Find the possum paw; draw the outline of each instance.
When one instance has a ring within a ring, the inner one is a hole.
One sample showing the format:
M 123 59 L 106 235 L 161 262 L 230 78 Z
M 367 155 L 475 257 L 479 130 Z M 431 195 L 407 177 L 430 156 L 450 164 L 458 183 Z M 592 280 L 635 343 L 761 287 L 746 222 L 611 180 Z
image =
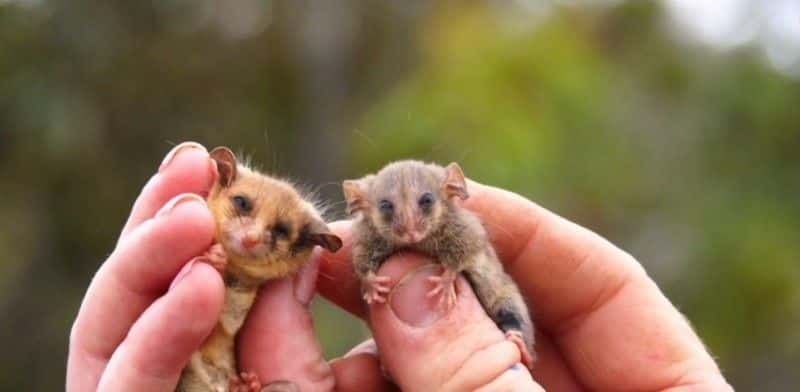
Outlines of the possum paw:
M 530 352 L 520 331 L 505 331 L 505 337 L 517 346 L 520 352 L 520 359 L 521 363 L 529 369 L 532 369 L 535 359 L 534 354 Z
M 243 372 L 238 376 L 231 377 L 229 387 L 229 392 L 299 392 L 299 388 L 292 382 L 282 380 L 278 381 L 275 381 L 263 386 L 254 372 Z
M 364 289 L 363 298 L 368 304 L 379 303 L 385 303 L 387 299 L 388 294 L 391 290 L 391 278 L 387 276 L 379 276 L 370 271 L 365 278 L 363 283 Z
M 229 382 L 229 392 L 260 392 L 262 389 L 262 385 L 255 373 L 251 372 L 243 372 L 236 376 L 232 376 Z
M 440 306 L 444 306 L 444 309 L 449 309 L 456 304 L 456 295 L 454 283 L 459 273 L 445 268 L 442 274 L 428 277 L 428 281 L 435 286 L 425 295 L 429 298 L 432 298 L 438 295 L 440 296 L 439 303 Z
M 204 262 L 209 264 L 216 269 L 221 273 L 224 271 L 227 265 L 227 255 L 224 249 L 220 243 L 216 243 L 207 250 L 204 255 L 199 257 L 197 260 Z

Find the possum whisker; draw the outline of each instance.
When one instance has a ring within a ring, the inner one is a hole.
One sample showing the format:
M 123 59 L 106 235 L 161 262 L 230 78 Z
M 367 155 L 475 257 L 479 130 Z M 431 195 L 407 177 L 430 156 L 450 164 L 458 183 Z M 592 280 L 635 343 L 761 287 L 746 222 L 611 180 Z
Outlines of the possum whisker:
M 377 150 L 378 146 L 376 142 L 370 137 L 365 133 L 361 131 L 358 129 L 354 129 L 351 131 L 355 134 L 359 136 L 367 142 L 373 149 Z

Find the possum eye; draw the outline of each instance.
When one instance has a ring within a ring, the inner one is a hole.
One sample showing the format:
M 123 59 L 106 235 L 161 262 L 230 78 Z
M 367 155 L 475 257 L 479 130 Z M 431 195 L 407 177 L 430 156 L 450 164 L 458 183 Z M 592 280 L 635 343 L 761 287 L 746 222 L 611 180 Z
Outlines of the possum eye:
M 385 215 L 390 215 L 392 214 L 394 210 L 394 206 L 392 202 L 388 200 L 385 199 L 380 201 L 379 206 L 380 211 Z
M 253 206 L 251 201 L 246 197 L 242 195 L 237 195 L 232 198 L 232 201 L 238 213 L 248 213 L 252 210 Z
M 434 196 L 430 193 L 429 192 L 424 194 L 419 198 L 418 203 L 419 207 L 425 212 L 429 212 L 434 202 Z
M 272 234 L 274 238 L 279 239 L 284 239 L 289 237 L 289 229 L 286 225 L 282 223 L 277 223 L 272 229 Z

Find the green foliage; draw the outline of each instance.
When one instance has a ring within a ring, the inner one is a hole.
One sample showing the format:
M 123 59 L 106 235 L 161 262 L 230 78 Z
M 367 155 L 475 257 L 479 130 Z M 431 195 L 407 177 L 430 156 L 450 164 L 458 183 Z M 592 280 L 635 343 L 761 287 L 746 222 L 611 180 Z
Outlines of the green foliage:
M 612 7 L 560 6 L 547 17 L 499 5 L 442 3 L 420 8 L 353 2 L 346 13 L 317 15 L 333 33 L 309 31 L 311 10 L 290 1 L 260 3 L 252 32 L 193 2 L 32 2 L 0 2 L 0 250 L 0 344 L 7 348 L 0 357 L 0 390 L 56 390 L 62 388 L 68 332 L 90 278 L 113 245 L 133 199 L 173 143 L 192 138 L 209 146 L 223 144 L 245 151 L 268 169 L 318 186 L 323 198 L 340 201 L 339 180 L 370 172 L 397 158 L 459 161 L 473 179 L 511 189 L 603 235 L 636 256 L 673 302 L 688 316 L 735 386 L 742 390 L 787 390 L 800 383 L 796 371 L 800 363 L 800 174 L 800 83 L 769 69 L 752 49 L 720 54 L 674 43 L 657 2 L 631 0 Z M 326 356 L 340 356 L 367 334 L 363 324 L 323 301 L 313 306 Z
M 765 68 L 745 54 L 719 58 L 716 63 L 700 64 L 652 28 L 656 7 L 627 4 L 599 15 L 568 9 L 535 30 L 509 30 L 507 24 L 481 9 L 442 12 L 423 36 L 425 56 L 419 69 L 365 115 L 360 126 L 366 135 L 354 138 L 359 156 L 351 167 L 354 172 L 377 168 L 388 160 L 411 156 L 440 161 L 459 160 L 473 178 L 517 191 L 609 237 L 632 251 L 693 322 L 735 384 L 755 387 L 761 375 L 748 372 L 755 359 L 777 352 L 794 359 L 777 367 L 797 368 L 798 342 L 800 256 L 798 200 L 800 121 L 796 107 L 800 85 Z M 649 238 L 641 233 L 665 231 L 662 238 Z M 637 34 L 624 26 L 644 27 Z

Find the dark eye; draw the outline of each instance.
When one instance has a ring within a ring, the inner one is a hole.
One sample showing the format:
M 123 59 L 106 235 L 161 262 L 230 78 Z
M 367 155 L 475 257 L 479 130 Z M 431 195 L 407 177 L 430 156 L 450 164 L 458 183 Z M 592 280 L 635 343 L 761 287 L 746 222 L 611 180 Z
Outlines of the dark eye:
M 425 193 L 419 198 L 418 203 L 418 204 L 422 210 L 427 211 L 433 206 L 434 200 L 434 196 L 430 193 Z
M 289 236 L 289 229 L 285 224 L 279 223 L 273 227 L 272 232 L 274 237 L 277 238 L 288 238 Z
M 385 214 L 389 214 L 393 213 L 394 207 L 391 201 L 385 199 L 380 201 L 379 206 L 380 211 Z
M 241 195 L 237 195 L 232 198 L 233 203 L 237 211 L 241 213 L 248 213 L 252 210 L 253 206 L 251 201 L 246 197 Z

